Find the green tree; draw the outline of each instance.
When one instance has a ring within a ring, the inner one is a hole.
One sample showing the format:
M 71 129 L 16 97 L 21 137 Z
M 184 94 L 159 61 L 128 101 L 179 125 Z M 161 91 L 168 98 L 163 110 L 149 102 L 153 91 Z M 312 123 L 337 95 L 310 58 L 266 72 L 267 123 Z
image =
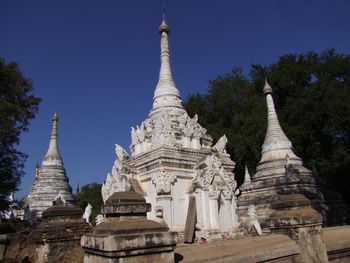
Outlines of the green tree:
M 244 174 L 244 166 L 247 165 L 252 168 L 255 167 L 260 157 L 260 147 L 264 138 L 264 132 L 266 128 L 266 113 L 264 107 L 264 102 L 261 95 L 256 92 L 255 87 L 242 73 L 240 69 L 236 68 L 226 75 L 217 77 L 215 80 L 210 81 L 208 93 L 203 95 L 198 94 L 189 97 L 185 104 L 185 108 L 192 117 L 196 112 L 199 116 L 199 122 L 208 129 L 209 133 L 213 136 L 214 142 L 220 138 L 224 133 L 228 139 L 227 151 L 231 154 L 231 158 L 236 161 L 236 173 L 238 181 L 242 182 Z
M 5 210 L 8 206 L 7 198 L 10 193 L 17 190 L 24 172 L 23 171 L 24 163 L 26 159 L 26 154 L 21 152 L 16 149 L 20 142 L 20 134 L 28 130 L 30 120 L 34 118 L 38 110 L 38 106 L 41 99 L 29 94 L 33 91 L 32 82 L 23 75 L 16 63 L 6 63 L 4 59 L 0 58 L 0 179 L 1 183 L 0 192 L 0 210 Z
M 341 193 L 346 200 L 350 203 L 350 193 L 348 189 L 350 182 L 349 174 L 350 168 L 350 56 L 341 54 L 331 49 L 321 53 L 311 52 L 304 54 L 288 54 L 280 57 L 277 62 L 267 66 L 261 65 L 253 65 L 249 77 L 244 76 L 239 70 L 235 70 L 210 82 L 209 89 L 206 94 L 197 94 L 189 97 L 185 104 L 186 108 L 191 115 L 198 113 L 200 122 L 209 132 L 216 139 L 225 133 L 229 140 L 228 151 L 237 164 L 236 174 L 241 178 L 243 174 L 243 166 L 245 162 L 253 173 L 260 158 L 260 152 L 266 129 L 266 107 L 262 92 L 266 76 L 273 89 L 273 95 L 280 122 L 283 129 L 292 142 L 296 152 L 304 161 L 307 167 L 317 172 L 329 187 Z
M 82 209 L 86 209 L 85 208 L 89 202 L 92 206 L 92 212 L 90 218 L 90 222 L 94 223 L 94 219 L 96 215 L 101 213 L 101 208 L 103 204 L 103 201 L 101 192 L 102 184 L 95 183 L 91 183 L 91 184 L 84 185 L 81 189 L 79 193 L 78 204 Z

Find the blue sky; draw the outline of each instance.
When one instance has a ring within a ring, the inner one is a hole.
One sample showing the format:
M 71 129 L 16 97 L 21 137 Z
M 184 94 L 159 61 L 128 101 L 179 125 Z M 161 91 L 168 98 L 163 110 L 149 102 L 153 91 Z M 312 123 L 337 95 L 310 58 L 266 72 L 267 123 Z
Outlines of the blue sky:
M 71 186 L 75 189 L 78 183 L 82 185 L 93 182 L 103 182 L 115 161 L 114 144 L 119 143 L 128 150 L 130 143 L 130 128 L 140 124 L 147 116 L 151 108 L 153 94 L 157 81 L 159 69 L 159 42 L 158 27 L 161 21 L 162 7 L 160 0 L 138 0 L 70 1 L 66 0 L 56 1 L 38 0 L 34 1 L 0 0 L 0 56 L 9 61 L 17 61 L 26 76 L 32 79 L 35 89 L 34 94 L 42 98 L 39 114 L 31 123 L 29 131 L 21 136 L 20 149 L 29 155 L 18 197 L 26 195 L 34 178 L 35 159 L 41 161 L 47 150 L 53 112 L 57 111 L 59 115 L 59 145 Z M 286 53 L 298 53 L 312 50 L 321 51 L 327 48 L 334 48 L 343 53 L 350 54 L 350 0 L 329 1 L 323 0 L 243 0 L 239 1 L 229 0 L 209 1 L 167 0 L 166 13 L 170 31 L 171 63 L 175 80 L 184 100 L 192 93 L 207 91 L 209 80 L 229 71 L 235 66 L 242 67 L 247 73 L 252 63 L 270 64 Z

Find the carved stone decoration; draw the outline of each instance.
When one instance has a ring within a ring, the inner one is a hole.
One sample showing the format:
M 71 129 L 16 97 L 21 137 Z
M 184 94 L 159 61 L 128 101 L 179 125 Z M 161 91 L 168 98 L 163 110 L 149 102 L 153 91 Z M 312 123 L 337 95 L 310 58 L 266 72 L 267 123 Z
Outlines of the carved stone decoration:
M 184 113 L 178 117 L 178 121 L 180 130 L 182 131 L 185 136 L 190 138 L 191 137 L 200 139 L 202 137 L 207 133 L 206 129 L 201 126 L 198 122 L 198 117 L 197 113 L 193 118 L 190 118 L 186 112 Z
M 98 225 L 104 222 L 105 220 L 104 216 L 102 214 L 98 214 L 95 218 L 96 225 Z
M 171 190 L 171 183 L 173 183 L 176 178 L 175 174 L 168 172 L 167 172 L 163 169 L 159 170 L 152 176 L 152 181 L 155 185 L 157 194 L 161 194 L 161 195 L 165 194 L 169 194 Z
M 108 173 L 106 181 L 103 184 L 101 190 L 102 197 L 104 202 L 114 193 L 117 192 L 128 191 L 131 189 L 131 185 L 129 181 L 126 176 L 117 174 L 113 175 L 113 176 Z
M 223 135 L 212 148 L 214 150 L 218 152 L 219 153 L 226 153 L 226 145 L 228 141 L 226 135 Z
M 222 166 L 221 166 L 219 174 L 220 174 L 222 178 L 226 183 L 229 188 L 231 188 L 232 191 L 236 189 L 237 185 L 236 179 L 235 181 L 233 177 L 228 175 L 227 170 L 226 172 Z
M 214 171 L 213 169 L 209 169 L 205 171 L 204 171 L 196 178 L 195 185 L 200 187 L 201 188 L 205 190 L 208 190 L 213 180 L 214 176 Z
M 117 157 L 120 161 L 124 161 L 125 159 L 129 158 L 129 156 L 125 149 L 119 145 L 117 144 L 115 144 L 115 150 Z
M 174 148 L 176 144 L 176 140 L 174 130 L 172 127 L 171 122 L 171 117 L 165 110 L 161 110 L 159 114 L 153 120 L 153 128 L 151 136 L 151 140 L 152 148 L 154 148 L 162 146 L 166 146 L 172 148 Z
M 250 227 L 249 231 L 251 231 L 253 227 L 254 227 L 259 236 L 263 235 L 262 234 L 262 232 L 260 224 L 257 217 L 256 212 L 255 205 L 250 205 L 248 209 L 248 214 L 250 221 Z
M 205 167 L 201 169 L 198 168 L 197 175 L 193 183 L 195 188 L 201 188 L 204 190 L 208 191 L 210 187 L 214 184 L 216 184 L 213 180 L 215 176 L 220 176 L 224 184 L 223 186 L 217 186 L 216 185 L 217 189 L 225 191 L 225 197 L 231 196 L 232 197 L 237 187 L 237 183 L 233 176 L 228 173 L 224 168 L 222 164 L 216 155 L 212 153 L 212 155 L 206 157 L 202 164 L 198 164 L 197 167 Z
M 91 225 L 90 221 L 90 217 L 92 209 L 92 207 L 90 203 L 88 203 L 88 205 L 86 207 L 83 215 L 82 218 L 86 220 L 86 224 L 87 222 L 90 226 Z
M 210 186 L 209 189 L 209 198 L 211 199 L 215 199 L 216 201 L 219 197 L 221 191 L 215 187 L 214 186 Z
M 103 184 L 101 190 L 102 197 L 104 202 L 114 193 L 120 191 L 128 191 L 131 189 L 131 185 L 129 181 L 125 175 L 122 175 L 128 173 L 128 168 L 124 165 L 124 161 L 128 159 L 129 157 L 128 153 L 119 145 L 117 143 L 115 146 L 116 156 L 117 154 L 117 159 L 114 164 L 111 172 L 112 174 L 108 173 L 107 176 L 106 180 Z
M 231 200 L 233 196 L 233 193 L 231 188 L 226 185 L 225 185 L 223 189 L 222 188 L 222 193 L 223 197 L 227 200 Z

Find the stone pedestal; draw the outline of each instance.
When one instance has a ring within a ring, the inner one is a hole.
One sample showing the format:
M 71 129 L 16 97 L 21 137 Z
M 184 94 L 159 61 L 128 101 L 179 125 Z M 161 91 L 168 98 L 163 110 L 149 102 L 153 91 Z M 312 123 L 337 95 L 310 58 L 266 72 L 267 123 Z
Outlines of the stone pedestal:
M 128 192 L 116 192 L 107 200 L 104 206 L 103 211 L 106 217 L 106 221 L 93 228 L 91 232 L 84 235 L 80 241 L 85 253 L 84 258 L 84 263 L 98 263 L 107 262 L 111 263 L 128 262 L 174 262 L 174 249 L 178 240 L 177 232 L 170 232 L 166 225 L 147 219 L 146 213 L 150 211 L 151 205 L 138 193 L 132 191 Z
M 27 229 L 24 231 L 17 232 L 15 236 L 11 237 L 10 243 L 6 252 L 6 259 L 12 262 L 11 260 L 18 262 L 40 262 L 44 263 L 49 262 L 82 262 L 83 256 L 83 252 L 80 245 L 80 240 L 82 235 L 90 230 L 91 226 L 85 222 L 82 218 L 83 211 L 79 208 L 73 206 L 63 205 L 53 205 L 53 206 L 43 211 L 41 223 L 35 229 L 31 230 Z
M 283 233 L 288 235 L 297 241 L 300 248 L 300 255 L 299 262 L 306 263 L 324 263 L 328 262 L 327 251 L 321 235 L 322 227 L 322 215 L 312 208 L 311 207 L 311 203 L 305 196 L 298 194 L 290 194 L 288 195 L 279 195 L 277 200 L 272 205 L 274 211 L 267 222 L 272 232 Z

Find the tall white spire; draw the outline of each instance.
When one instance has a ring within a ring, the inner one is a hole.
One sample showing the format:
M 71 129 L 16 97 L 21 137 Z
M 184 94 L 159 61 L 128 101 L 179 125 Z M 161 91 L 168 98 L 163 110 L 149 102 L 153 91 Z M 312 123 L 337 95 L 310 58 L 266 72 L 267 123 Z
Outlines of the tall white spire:
M 57 127 L 58 117 L 56 112 L 55 111 L 52 121 L 52 128 L 49 146 L 48 150 L 45 156 L 43 161 L 43 165 L 59 164 L 63 165 L 63 161 L 58 148 L 58 143 L 57 138 L 58 136 L 57 131 Z
M 278 118 L 276 113 L 272 96 L 271 97 L 272 89 L 268 83 L 265 79 L 265 85 L 263 90 L 266 97 L 268 121 L 267 126 L 267 130 L 265 140 L 262 146 L 262 157 L 260 162 L 275 160 L 280 159 L 285 159 L 287 155 L 293 159 L 299 159 L 294 153 L 292 149 L 292 144 L 283 131 L 279 123 Z
M 170 56 L 168 38 L 169 31 L 169 27 L 166 23 L 164 14 L 163 16 L 163 20 L 159 28 L 161 38 L 160 47 L 161 45 L 160 57 L 161 63 L 158 83 L 155 90 L 153 100 L 153 106 L 150 115 L 152 115 L 162 109 L 168 110 L 176 114 L 179 112 L 180 114 L 185 111 L 181 103 L 180 93 L 175 84 L 172 74 L 170 64 Z

